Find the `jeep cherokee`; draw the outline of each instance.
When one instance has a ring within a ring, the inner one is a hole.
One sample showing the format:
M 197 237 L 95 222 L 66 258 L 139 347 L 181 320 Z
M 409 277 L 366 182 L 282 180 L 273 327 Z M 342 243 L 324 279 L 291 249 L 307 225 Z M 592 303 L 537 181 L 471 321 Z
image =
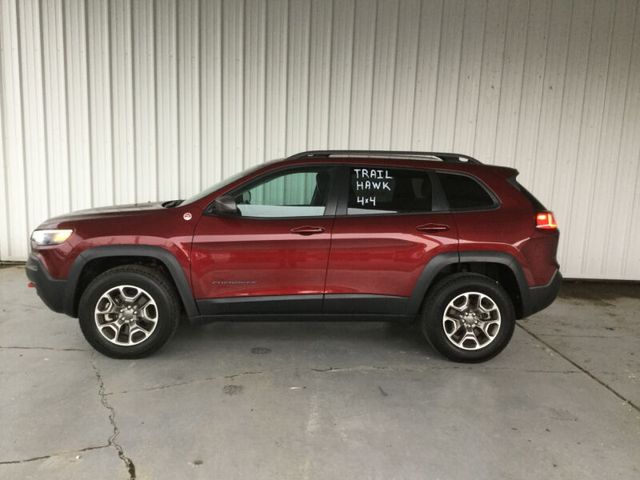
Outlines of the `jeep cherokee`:
M 559 234 L 553 214 L 516 181 L 517 170 L 482 164 L 469 156 L 448 153 L 363 151 L 310 151 L 254 167 L 217 184 L 190 199 L 85 210 L 47 220 L 32 233 L 27 275 L 43 301 L 53 310 L 78 318 L 83 335 L 96 350 L 111 357 L 132 358 L 150 355 L 169 340 L 183 315 L 193 322 L 216 320 L 277 320 L 290 319 L 418 321 L 424 335 L 436 350 L 454 361 L 473 362 L 488 360 L 505 348 L 512 335 L 516 321 L 547 307 L 556 297 L 561 281 L 556 255 Z

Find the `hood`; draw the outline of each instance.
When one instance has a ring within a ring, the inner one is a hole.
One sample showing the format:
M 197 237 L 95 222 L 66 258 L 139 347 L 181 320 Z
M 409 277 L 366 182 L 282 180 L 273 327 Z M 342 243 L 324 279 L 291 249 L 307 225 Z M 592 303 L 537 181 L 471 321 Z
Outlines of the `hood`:
M 163 202 L 148 202 L 142 203 L 100 207 L 76 211 L 57 217 L 54 219 L 69 218 L 80 216 L 91 216 L 105 214 L 134 213 L 149 210 L 155 210 L 163 208 L 162 205 Z
M 164 210 L 162 206 L 163 202 L 147 202 L 143 203 L 100 207 L 76 211 L 50 218 L 42 224 L 39 228 L 53 227 L 53 225 L 57 225 L 65 222 L 90 219 L 105 216 L 111 216 L 135 214 Z

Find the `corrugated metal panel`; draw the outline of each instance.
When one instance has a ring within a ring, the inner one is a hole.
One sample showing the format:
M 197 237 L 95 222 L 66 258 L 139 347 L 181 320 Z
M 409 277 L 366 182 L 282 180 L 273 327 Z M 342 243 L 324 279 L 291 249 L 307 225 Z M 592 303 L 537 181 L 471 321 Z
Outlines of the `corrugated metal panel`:
M 136 201 L 145 201 L 150 198 L 157 198 L 157 163 L 156 134 L 155 75 L 154 71 L 155 59 L 153 0 L 140 0 L 132 2 L 133 68 L 133 100 L 134 122 L 133 127 L 135 134 L 134 144 L 136 188 Z
M 184 197 L 247 166 L 308 148 L 379 148 L 453 150 L 475 155 L 485 162 L 517 166 L 523 182 L 556 211 L 562 227 L 560 258 L 564 273 L 572 277 L 640 279 L 640 253 L 633 240 L 640 236 L 640 188 L 640 11 L 638 0 L 422 0 L 179 0 L 64 0 L 0 0 L 0 259 L 23 260 L 28 251 L 27 232 L 48 216 L 74 209 L 125 202 Z
M 32 224 L 37 223 L 40 219 L 33 219 L 30 224 L 27 219 L 27 208 L 25 160 L 23 115 L 22 102 L 23 89 L 20 68 L 20 52 L 17 4 L 10 0 L 0 0 L 0 47 L 1 51 L 0 62 L 0 78 L 2 89 L 0 103 L 2 108 L 4 179 L 5 196 L 2 200 L 2 210 L 6 224 L 1 227 L 4 232 L 0 246 L 0 258 L 10 260 L 21 260 L 27 257 L 29 228 Z
M 92 178 L 91 185 L 93 204 L 98 205 L 106 205 L 115 201 L 113 169 L 113 138 L 112 121 L 111 58 L 109 14 L 109 4 L 100 0 L 89 0 L 86 5 L 88 22 L 87 33 L 88 92 L 90 96 L 90 109 L 88 118 L 90 134 L 90 158 Z M 68 132 L 70 142 L 75 142 L 73 130 Z M 152 85 L 148 85 L 146 89 L 152 89 Z
M 91 154 L 94 147 L 90 142 L 90 109 L 93 105 L 94 96 L 89 97 L 88 73 L 87 28 L 85 2 L 78 0 L 65 1 L 63 11 L 66 81 L 67 95 L 68 155 L 69 162 L 68 166 L 70 187 L 69 193 L 71 208 L 75 210 L 94 204 L 92 185 L 94 164 Z M 28 222 L 30 227 L 34 227 L 39 219 L 30 215 Z M 122 147 L 112 137 L 112 148 L 114 152 Z M 18 4 L 37 3 L 33 0 L 19 1 Z M 42 44 L 46 43 L 50 40 L 42 38 Z M 113 183 L 110 187 L 111 193 L 115 190 Z M 29 129 L 29 125 L 25 123 L 25 131 Z M 55 195 L 60 195 L 60 192 L 51 192 Z M 111 82 L 115 82 L 113 74 Z M 121 119 L 124 123 L 129 119 Z M 48 20 L 42 17 L 43 22 Z M 27 95 L 26 90 L 22 95 Z

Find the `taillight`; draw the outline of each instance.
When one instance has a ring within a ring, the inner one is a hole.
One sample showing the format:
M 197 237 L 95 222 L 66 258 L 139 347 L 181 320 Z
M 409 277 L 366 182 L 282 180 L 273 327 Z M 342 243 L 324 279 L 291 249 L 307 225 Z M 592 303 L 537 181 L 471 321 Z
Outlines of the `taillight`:
M 557 230 L 558 226 L 552 212 L 541 212 L 536 214 L 536 228 L 544 230 Z

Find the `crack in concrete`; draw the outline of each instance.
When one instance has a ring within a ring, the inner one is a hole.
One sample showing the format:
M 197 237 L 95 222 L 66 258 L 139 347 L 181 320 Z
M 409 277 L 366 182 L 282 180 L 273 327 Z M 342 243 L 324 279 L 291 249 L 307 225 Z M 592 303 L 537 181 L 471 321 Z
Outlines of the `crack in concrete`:
M 72 454 L 77 454 L 83 452 L 95 450 L 102 449 L 110 447 L 110 445 L 106 444 L 108 445 L 92 446 L 87 447 L 77 450 L 63 451 L 45 455 L 33 457 L 25 459 L 15 460 L 0 461 L 0 465 L 20 464 L 27 463 L 35 461 L 48 459 L 53 457 Z
M 206 382 L 218 379 L 221 377 L 207 377 L 207 378 L 195 380 L 191 380 L 187 381 L 161 385 L 139 389 L 125 390 L 114 392 L 105 393 L 105 396 L 109 396 L 117 394 L 123 394 L 154 391 L 160 390 L 187 385 L 195 383 Z
M 473 365 L 442 365 L 438 366 L 424 366 L 420 367 L 408 366 L 365 366 L 343 367 L 311 368 L 311 371 L 319 373 L 345 373 L 358 372 L 381 371 L 411 372 L 420 373 L 435 370 L 471 370 L 487 372 L 496 371 L 510 371 L 526 373 L 546 373 L 569 374 L 581 373 L 577 370 L 555 370 L 533 369 L 516 369 L 508 367 L 479 368 Z
M 215 376 L 172 383 L 160 385 L 144 388 L 105 393 L 105 397 L 116 394 L 124 394 L 142 392 L 154 391 L 177 387 L 199 383 L 205 383 L 207 382 L 225 379 L 233 379 L 241 376 L 252 375 L 259 375 L 263 373 L 262 371 L 248 371 L 235 374 L 222 376 Z
M 526 373 L 572 374 L 581 373 L 579 370 L 555 370 L 533 369 L 516 369 L 508 367 L 479 368 L 472 365 L 441 365 L 439 366 L 408 367 L 386 366 L 365 366 L 343 367 L 310 368 L 310 371 L 318 373 L 342 373 L 378 371 L 412 372 L 419 373 L 435 370 L 478 370 L 486 372 L 495 371 L 510 371 Z M 235 374 L 220 376 L 214 376 L 166 384 L 143 388 L 104 393 L 105 397 L 112 395 L 155 391 L 200 383 L 203 383 L 225 379 L 234 379 L 238 377 L 249 375 L 260 375 L 266 372 L 262 371 L 248 371 Z
M 626 338 L 626 335 L 587 335 L 581 334 L 583 335 L 577 334 L 576 335 L 570 334 L 566 334 L 546 333 L 542 334 L 542 333 L 538 336 L 549 337 L 574 338 L 586 338 L 609 339 L 607 338 L 615 339 Z
M 319 373 L 332 373 L 336 372 L 340 373 L 347 372 L 361 372 L 381 370 L 402 370 L 396 367 L 382 366 L 355 366 L 353 367 L 339 367 L 317 368 L 311 368 L 311 372 L 312 371 Z M 425 370 L 423 369 L 419 369 L 420 371 Z
M 43 347 L 37 346 L 34 347 L 30 346 L 1 346 L 0 344 L 0 349 L 5 349 L 28 350 L 44 350 L 48 351 L 71 352 L 88 352 L 91 351 L 86 349 L 68 348 Z
M 237 377 L 249 375 L 256 375 L 264 373 L 261 371 L 246 371 L 248 372 L 244 372 L 236 374 L 224 376 L 225 379 L 233 379 Z
M 600 379 L 559 350 L 543 340 L 542 338 L 525 327 L 522 324 L 518 323 L 516 325 L 551 351 L 555 353 L 568 362 L 580 371 L 605 388 L 621 400 L 639 412 L 640 412 L 640 407 L 620 393 L 604 381 Z
M 136 478 L 135 466 L 132 460 L 126 456 L 121 445 L 116 442 L 116 439 L 119 434 L 119 429 L 115 421 L 116 413 L 114 407 L 109 404 L 105 392 L 105 388 L 103 379 L 92 355 L 91 364 L 95 373 L 99 388 L 98 393 L 101 403 L 105 409 L 109 410 L 109 415 L 108 417 L 114 431 L 108 439 L 108 445 L 113 447 L 117 452 L 119 457 L 123 462 L 127 468 L 130 480 L 135 480 Z

